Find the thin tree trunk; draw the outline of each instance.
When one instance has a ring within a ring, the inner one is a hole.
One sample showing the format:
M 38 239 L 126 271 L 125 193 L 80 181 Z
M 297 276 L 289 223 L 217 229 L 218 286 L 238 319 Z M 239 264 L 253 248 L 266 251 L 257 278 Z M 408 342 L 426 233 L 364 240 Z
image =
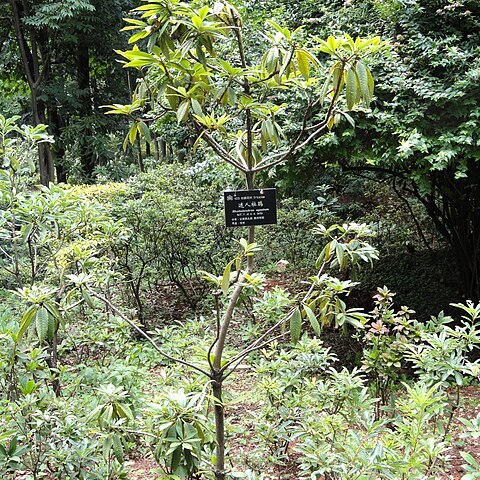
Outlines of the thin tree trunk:
M 23 20 L 24 16 L 29 13 L 25 11 L 26 5 L 16 0 L 10 0 L 10 4 L 12 9 L 12 20 L 15 33 L 20 52 L 24 73 L 31 92 L 31 103 L 33 118 L 33 125 L 36 126 L 45 122 L 46 118 L 45 111 L 45 105 L 39 99 L 40 85 L 48 79 L 50 68 L 50 62 L 46 46 L 47 44 L 47 39 L 45 34 L 38 36 L 36 31 L 31 27 L 25 27 Z M 53 157 L 52 157 L 49 143 L 41 143 L 38 147 L 38 158 L 40 179 L 40 183 L 47 186 L 49 183 L 54 181 Z M 30 38 L 28 42 L 26 35 Z
M 225 425 L 224 421 L 225 415 L 222 396 L 222 385 L 223 381 L 214 381 L 212 391 L 215 402 L 214 409 L 216 440 L 216 452 L 215 475 L 215 480 L 224 480 L 226 475 L 225 468 Z
M 63 119 L 59 114 L 58 109 L 56 105 L 50 105 L 47 109 L 48 116 L 52 132 L 56 139 L 56 142 L 52 149 L 52 154 L 54 162 L 57 181 L 61 183 L 66 183 L 67 179 L 66 171 L 62 161 L 65 155 L 65 150 L 63 142 L 60 139 L 65 123 Z
M 159 150 L 159 159 L 164 162 L 168 161 L 167 160 L 167 146 L 165 141 L 163 138 L 159 138 L 158 140 Z

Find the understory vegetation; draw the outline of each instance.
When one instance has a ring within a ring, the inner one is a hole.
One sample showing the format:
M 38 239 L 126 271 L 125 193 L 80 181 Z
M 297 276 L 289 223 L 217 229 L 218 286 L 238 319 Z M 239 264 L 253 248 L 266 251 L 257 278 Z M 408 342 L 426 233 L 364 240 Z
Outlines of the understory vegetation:
M 201 370 L 207 370 L 223 288 L 227 296 L 231 289 L 224 279 L 224 259 L 234 256 L 239 248 L 252 252 L 262 268 L 250 276 L 238 304 L 225 362 L 243 361 L 232 377 L 243 376 L 250 390 L 239 393 L 228 379 L 224 406 L 228 413 L 247 396 L 253 411 L 242 411 L 240 418 L 226 428 L 227 447 L 233 440 L 228 478 L 274 478 L 275 470 L 297 465 L 292 478 L 436 478 L 447 467 L 445 453 L 451 443 L 452 419 L 462 401 L 461 388 L 477 382 L 480 369 L 472 354 L 478 346 L 480 306 L 469 302 L 451 307 L 452 314 L 419 319 L 413 309 L 400 305 L 389 288 L 379 287 L 364 310 L 354 303 L 367 294 L 353 278 L 368 278 L 382 261 L 380 252 L 401 250 L 400 235 L 392 242 L 366 225 L 361 204 L 343 203 L 326 190 L 314 201 L 287 199 L 279 203 L 279 225 L 261 229 L 254 248 L 223 225 L 223 211 L 214 182 L 205 181 L 215 167 L 206 165 L 202 175 L 181 165 L 165 165 L 125 183 L 73 187 L 54 186 L 31 189 L 28 163 L 34 142 L 50 140 L 43 130 L 29 128 L 5 141 L 2 177 L 2 261 L 1 362 L 2 404 L 0 455 L 2 476 L 13 479 L 22 471 L 30 478 L 95 479 L 129 478 L 128 458 L 152 457 L 159 466 L 151 478 L 210 478 L 215 460 L 215 433 L 211 416 L 215 403 Z M 467 418 L 463 435 L 478 435 L 478 419 Z M 476 472 L 476 460 L 464 452 L 467 471 Z M 256 341 L 277 325 L 274 342 Z M 3 120 L 4 134 L 17 128 L 12 120 Z M 208 279 L 220 282 L 216 291 L 198 270 L 209 271 Z M 356 223 L 345 223 L 353 210 L 357 210 Z M 254 447 L 243 455 L 242 438 Z M 254 414 L 256 419 L 247 439 L 245 431 Z M 250 356 L 238 355 L 253 341 Z M 183 358 L 190 367 L 174 360 Z
M 0 51 L 4 68 L 0 81 L 0 290 L 0 478 L 8 480 L 294 480 L 480 480 L 480 325 L 479 162 L 479 6 L 474 0 L 330 2 L 215 2 L 166 0 L 61 2 L 12 0 L 0 6 Z M 277 224 L 226 227 L 223 192 L 276 188 Z

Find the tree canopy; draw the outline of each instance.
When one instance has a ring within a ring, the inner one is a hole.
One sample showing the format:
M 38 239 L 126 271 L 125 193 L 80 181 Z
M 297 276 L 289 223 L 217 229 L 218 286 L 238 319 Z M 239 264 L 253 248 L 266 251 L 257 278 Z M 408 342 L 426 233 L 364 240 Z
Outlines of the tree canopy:
M 112 54 L 113 44 L 122 44 L 121 26 L 123 13 L 133 7 L 133 2 L 126 0 L 112 0 L 107 2 L 94 0 L 78 0 L 66 2 L 56 2 L 37 0 L 12 0 L 0 6 L 3 21 L 1 25 L 3 38 L 0 53 L 5 68 L 2 73 L 2 85 L 7 85 L 12 93 L 9 98 L 15 98 L 14 92 L 20 91 L 19 105 L 23 110 L 14 113 L 31 113 L 31 122 L 35 125 L 47 123 L 54 135 L 56 142 L 52 149 L 46 145 L 39 146 L 39 164 L 41 181 L 44 185 L 55 179 L 55 169 L 59 181 L 66 180 L 65 152 L 74 150 L 78 153 L 85 178 L 89 179 L 98 160 L 101 135 L 117 128 L 99 112 L 98 107 L 115 97 L 119 99 L 128 98 L 128 84 L 126 76 L 122 73 Z M 27 91 L 30 97 L 30 106 L 26 102 Z

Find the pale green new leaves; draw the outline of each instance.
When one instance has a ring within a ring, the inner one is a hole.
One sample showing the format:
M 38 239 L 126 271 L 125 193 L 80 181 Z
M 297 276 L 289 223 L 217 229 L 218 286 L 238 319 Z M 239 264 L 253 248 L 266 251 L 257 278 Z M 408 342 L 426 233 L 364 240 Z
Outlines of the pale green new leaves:
M 267 21 L 266 44 L 264 52 L 251 62 L 241 39 L 242 21 L 238 11 L 226 2 L 216 2 L 213 7 L 192 2 L 186 3 L 170 0 L 158 0 L 138 7 L 135 12 L 141 12 L 141 18 L 128 19 L 125 29 L 137 32 L 130 38 L 133 49 L 118 53 L 125 58 L 124 66 L 143 71 L 134 98 L 143 100 L 146 108 L 163 112 L 167 120 L 176 119 L 177 124 L 186 123 L 198 132 L 195 149 L 203 139 L 225 160 L 243 172 L 254 167 L 264 171 L 272 162 L 264 161 L 265 157 L 275 156 L 280 149 L 288 150 L 283 131 L 284 123 L 271 100 L 279 89 L 300 89 L 307 104 L 315 101 L 321 105 L 327 101 L 325 122 L 318 123 L 311 114 L 307 115 L 304 130 L 313 138 L 327 127 L 331 129 L 343 115 L 353 126 L 355 121 L 343 110 L 350 110 L 361 104 L 368 107 L 373 97 L 374 80 L 364 60 L 384 46 L 378 37 L 353 40 L 349 35 L 331 36 L 326 40 L 313 38 L 306 42 L 300 28 L 292 31 L 271 20 Z M 227 41 L 236 49 L 236 57 L 222 58 L 223 49 L 219 46 Z M 131 127 L 128 137 L 132 143 L 140 131 L 140 124 Z M 327 54 L 331 65 L 323 65 L 316 53 Z M 136 43 L 147 40 L 147 45 L 140 50 Z M 247 127 L 246 116 L 252 120 Z M 308 131 L 308 123 L 312 123 L 312 130 Z
M 240 280 L 242 265 L 246 257 L 252 256 L 257 252 L 261 250 L 257 243 L 253 243 L 249 244 L 246 239 L 241 238 L 238 242 L 242 248 L 242 250 L 237 257 L 232 260 L 226 265 L 222 276 L 217 276 L 202 270 L 198 272 L 203 275 L 203 278 L 212 283 L 221 291 L 223 295 L 227 295 L 230 287 L 231 283 Z M 249 275 L 245 273 L 243 275 L 243 280 L 253 285 L 256 283 L 256 279 L 255 275 Z
M 349 267 L 354 268 L 359 268 L 361 261 L 371 263 L 378 258 L 378 251 L 365 241 L 374 234 L 366 224 L 349 223 L 351 224 L 336 225 L 326 228 L 322 225 L 318 225 L 314 230 L 315 234 L 320 235 L 330 240 L 323 249 L 318 258 L 316 263 L 317 269 L 324 262 L 332 262 L 332 266 L 338 266 L 340 271 L 344 271 Z

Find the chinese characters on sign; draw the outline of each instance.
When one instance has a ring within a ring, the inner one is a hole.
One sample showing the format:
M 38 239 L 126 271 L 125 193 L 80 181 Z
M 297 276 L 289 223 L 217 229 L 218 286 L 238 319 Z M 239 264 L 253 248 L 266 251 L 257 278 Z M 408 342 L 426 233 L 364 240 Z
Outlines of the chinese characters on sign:
M 225 214 L 226 226 L 230 227 L 260 225 L 277 224 L 276 199 L 276 188 L 265 188 L 267 189 L 249 190 L 225 191 L 224 196 Z

